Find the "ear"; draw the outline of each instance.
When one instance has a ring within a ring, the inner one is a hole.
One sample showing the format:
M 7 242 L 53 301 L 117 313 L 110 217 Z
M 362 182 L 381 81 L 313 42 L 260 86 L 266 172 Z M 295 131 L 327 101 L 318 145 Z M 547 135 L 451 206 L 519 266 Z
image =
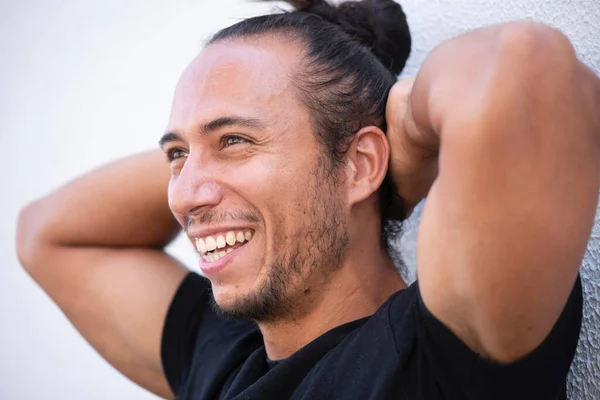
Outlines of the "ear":
M 355 136 L 346 154 L 346 165 L 348 204 L 351 206 L 365 200 L 372 194 L 379 189 L 388 171 L 388 164 L 390 153 L 389 143 L 387 138 L 380 128 L 373 126 L 369 126 L 361 129 Z

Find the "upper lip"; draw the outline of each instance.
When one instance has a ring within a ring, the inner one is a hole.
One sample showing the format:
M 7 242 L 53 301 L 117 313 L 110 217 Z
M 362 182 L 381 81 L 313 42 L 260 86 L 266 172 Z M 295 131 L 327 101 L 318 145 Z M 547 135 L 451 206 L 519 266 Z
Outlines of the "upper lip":
M 229 232 L 229 231 L 238 232 L 240 231 L 245 232 L 249 230 L 253 232 L 256 230 L 247 226 L 243 227 L 239 226 L 233 226 L 231 227 L 215 227 L 199 229 L 195 230 L 191 229 L 187 231 L 187 235 L 191 238 L 196 239 L 200 238 L 204 238 L 208 236 L 213 236 L 217 234 Z

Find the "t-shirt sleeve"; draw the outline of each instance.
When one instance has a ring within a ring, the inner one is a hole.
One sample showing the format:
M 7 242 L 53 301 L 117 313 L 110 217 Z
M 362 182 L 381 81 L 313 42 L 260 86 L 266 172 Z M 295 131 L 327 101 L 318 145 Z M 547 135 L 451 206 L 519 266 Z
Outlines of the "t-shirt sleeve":
M 161 357 L 164 372 L 171 389 L 176 396 L 180 393 L 181 386 L 188 377 L 193 363 L 198 361 L 202 363 L 201 373 L 207 375 L 206 378 L 215 379 L 216 374 L 226 374 L 227 365 L 221 361 L 222 355 L 237 345 L 239 339 L 258 330 L 253 324 L 228 320 L 218 316 L 211 306 L 212 298 L 210 280 L 192 272 L 185 277 L 174 296 L 168 311 L 162 333 L 161 350 Z
M 582 291 L 580 278 L 578 277 L 565 307 L 549 335 L 537 348 L 524 358 L 511 364 L 500 364 L 483 358 L 471 350 L 444 325 L 431 314 L 424 304 L 419 292 L 417 298 L 417 317 L 422 323 L 418 325 L 420 348 L 425 358 L 429 360 L 428 367 L 439 385 L 448 387 L 440 387 L 441 392 L 462 393 L 460 398 L 471 399 L 565 399 L 565 387 L 566 377 L 576 351 L 582 318 Z

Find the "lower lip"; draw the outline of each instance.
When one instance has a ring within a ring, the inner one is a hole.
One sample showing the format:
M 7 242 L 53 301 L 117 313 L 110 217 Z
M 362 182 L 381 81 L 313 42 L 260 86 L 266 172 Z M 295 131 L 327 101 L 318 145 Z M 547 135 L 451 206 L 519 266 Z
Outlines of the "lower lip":
M 241 250 L 245 248 L 248 243 L 243 245 L 228 253 L 224 256 L 215 261 L 211 262 L 207 261 L 200 255 L 200 268 L 204 275 L 208 277 L 213 276 L 223 271 L 232 260 L 237 257 Z

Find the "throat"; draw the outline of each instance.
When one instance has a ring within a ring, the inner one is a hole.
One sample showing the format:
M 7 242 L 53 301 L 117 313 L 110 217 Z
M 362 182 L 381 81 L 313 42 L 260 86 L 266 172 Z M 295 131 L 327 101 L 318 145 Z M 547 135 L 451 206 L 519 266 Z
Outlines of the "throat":
M 360 275 L 354 271 L 341 268 L 329 282 L 310 286 L 310 290 L 302 295 L 307 303 L 303 304 L 302 310 L 294 309 L 289 318 L 266 322 L 257 322 L 263 336 L 268 357 L 275 361 L 287 358 L 303 347 L 327 332 L 339 326 L 371 316 L 397 291 L 406 288 L 406 285 L 393 265 L 389 269 L 385 267 L 373 268 L 375 277 L 367 273 Z M 299 305 L 302 301 L 295 300 L 294 304 Z

